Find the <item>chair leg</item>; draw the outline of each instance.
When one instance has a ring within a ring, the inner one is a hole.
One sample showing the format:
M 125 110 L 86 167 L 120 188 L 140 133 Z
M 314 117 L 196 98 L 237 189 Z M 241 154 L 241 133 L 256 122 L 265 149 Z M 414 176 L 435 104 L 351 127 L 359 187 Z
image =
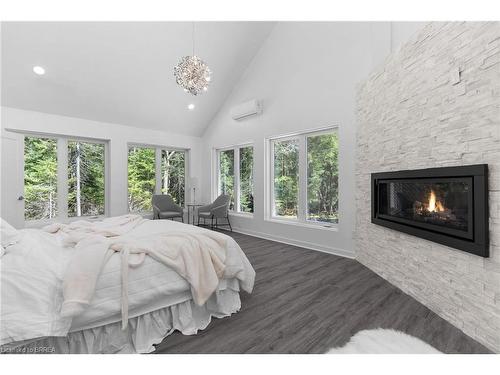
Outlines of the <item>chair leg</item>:
M 181 218 L 183 224 L 184 222 L 184 216 L 182 214 Z
M 230 230 L 232 233 L 232 227 L 230 223 L 229 216 L 227 216 L 228 226 L 229 224 Z
M 215 228 L 218 229 L 218 219 L 216 216 L 215 221 Z
M 211 220 L 211 224 L 210 228 L 213 229 L 214 227 L 213 221 L 214 217 L 212 216 Z

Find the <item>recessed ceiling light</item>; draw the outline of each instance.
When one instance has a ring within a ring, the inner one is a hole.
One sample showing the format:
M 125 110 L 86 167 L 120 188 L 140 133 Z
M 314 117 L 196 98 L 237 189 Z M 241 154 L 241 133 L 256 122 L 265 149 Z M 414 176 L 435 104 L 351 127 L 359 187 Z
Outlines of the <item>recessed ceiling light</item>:
M 192 104 L 190 104 L 186 107 L 190 110 L 193 110 L 195 107 L 195 105 L 191 103 Z
M 39 66 L 34 66 L 33 68 L 33 72 L 38 75 L 44 75 L 45 73 L 45 69 L 43 67 Z

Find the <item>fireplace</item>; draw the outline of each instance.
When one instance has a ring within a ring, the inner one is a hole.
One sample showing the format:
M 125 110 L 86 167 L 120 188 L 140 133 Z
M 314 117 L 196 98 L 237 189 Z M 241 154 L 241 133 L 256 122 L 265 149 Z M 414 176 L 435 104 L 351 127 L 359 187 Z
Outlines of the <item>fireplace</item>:
M 488 174 L 487 165 L 470 165 L 472 166 L 450 167 L 380 173 L 372 173 L 372 223 L 380 225 L 468 252 L 485 257 L 489 257 L 488 190 L 487 178 Z

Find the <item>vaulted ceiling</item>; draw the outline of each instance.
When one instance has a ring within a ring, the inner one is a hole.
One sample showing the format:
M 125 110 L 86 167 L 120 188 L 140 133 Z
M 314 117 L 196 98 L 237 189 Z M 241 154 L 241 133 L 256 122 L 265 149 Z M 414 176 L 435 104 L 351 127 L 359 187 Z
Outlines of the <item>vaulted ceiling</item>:
M 2 106 L 6 106 L 87 119 L 199 136 L 203 132 L 273 28 L 273 22 L 196 22 L 195 27 L 195 53 L 207 62 L 212 71 L 212 81 L 208 92 L 196 97 L 186 93 L 176 85 L 173 75 L 173 68 L 181 57 L 192 53 L 192 23 L 186 22 L 3 22 L 2 27 L 2 67 Z M 38 65 L 46 69 L 45 75 L 40 76 L 33 74 L 33 67 Z M 195 109 L 190 111 L 186 107 L 191 103 L 195 104 Z

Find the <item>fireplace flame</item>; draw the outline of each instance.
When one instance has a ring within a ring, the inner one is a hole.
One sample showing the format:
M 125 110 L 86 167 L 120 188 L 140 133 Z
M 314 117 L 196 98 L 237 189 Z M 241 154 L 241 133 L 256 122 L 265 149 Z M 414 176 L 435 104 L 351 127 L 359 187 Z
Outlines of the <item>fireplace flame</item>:
M 434 191 L 432 189 L 431 191 L 429 201 L 427 209 L 430 212 L 443 212 L 444 210 L 444 208 L 442 204 L 439 200 L 436 199 L 436 195 Z

